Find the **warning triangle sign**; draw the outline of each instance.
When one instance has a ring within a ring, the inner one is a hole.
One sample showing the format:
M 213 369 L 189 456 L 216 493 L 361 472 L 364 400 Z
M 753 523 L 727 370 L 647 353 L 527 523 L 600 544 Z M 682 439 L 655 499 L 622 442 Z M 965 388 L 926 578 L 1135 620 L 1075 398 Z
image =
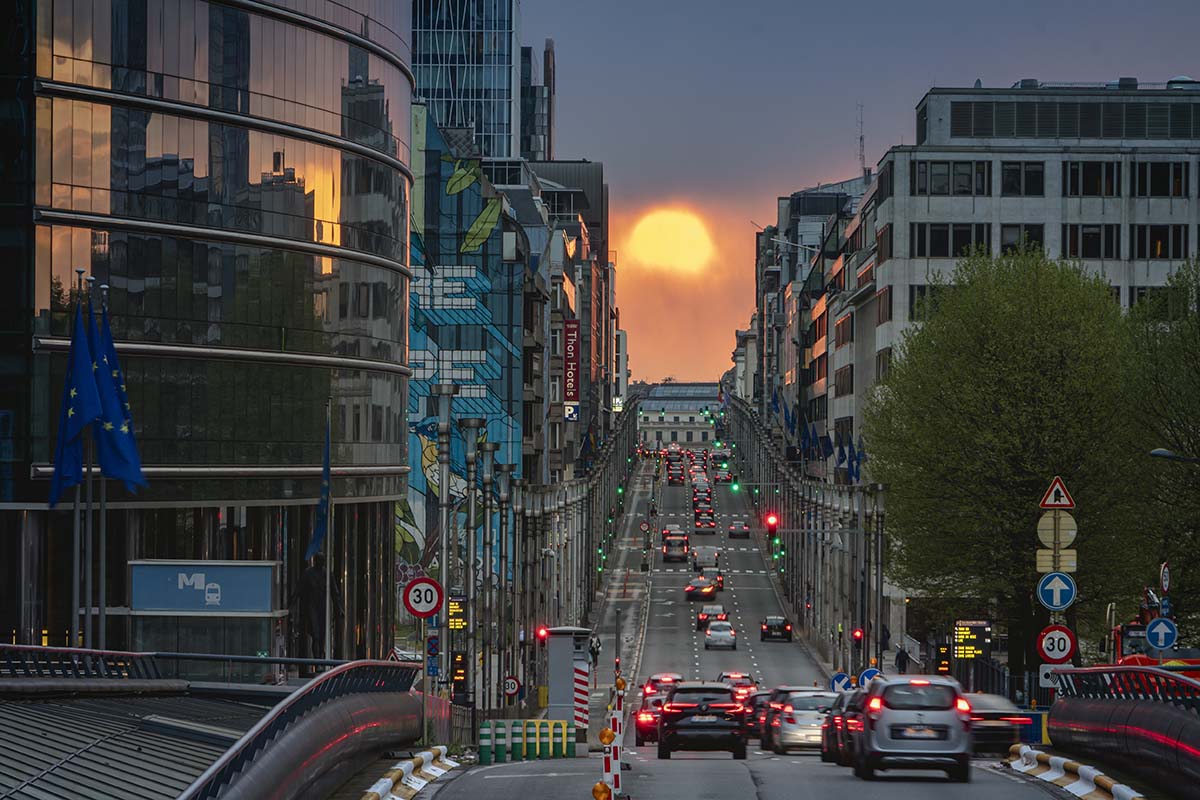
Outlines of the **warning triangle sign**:
M 1040 507 L 1044 509 L 1075 509 L 1075 503 L 1060 476 L 1055 476 L 1040 502 Z

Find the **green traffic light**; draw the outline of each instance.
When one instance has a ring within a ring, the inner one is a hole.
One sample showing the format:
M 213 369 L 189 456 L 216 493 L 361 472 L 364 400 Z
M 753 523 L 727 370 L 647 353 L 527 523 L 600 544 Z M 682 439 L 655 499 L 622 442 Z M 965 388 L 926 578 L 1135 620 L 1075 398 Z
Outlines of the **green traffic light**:
M 758 487 L 755 487 L 754 490 L 754 494 L 757 495 L 759 494 L 759 490 Z
M 737 482 L 733 483 L 731 487 L 731 491 L 736 493 L 740 491 L 740 486 Z

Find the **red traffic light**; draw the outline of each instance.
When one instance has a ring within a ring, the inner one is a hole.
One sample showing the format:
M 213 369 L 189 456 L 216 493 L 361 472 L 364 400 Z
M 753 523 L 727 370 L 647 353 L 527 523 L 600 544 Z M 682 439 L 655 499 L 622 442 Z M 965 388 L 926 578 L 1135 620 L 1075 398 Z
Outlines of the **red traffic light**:
M 770 513 L 766 516 L 765 521 L 768 526 L 774 526 L 778 524 L 778 516 L 774 513 Z
M 864 632 L 862 628 L 855 628 L 852 632 L 852 636 L 854 640 L 858 641 L 862 640 L 864 636 Z
M 543 641 L 547 639 L 549 634 L 548 628 L 544 626 L 539 626 L 536 633 L 538 639 Z

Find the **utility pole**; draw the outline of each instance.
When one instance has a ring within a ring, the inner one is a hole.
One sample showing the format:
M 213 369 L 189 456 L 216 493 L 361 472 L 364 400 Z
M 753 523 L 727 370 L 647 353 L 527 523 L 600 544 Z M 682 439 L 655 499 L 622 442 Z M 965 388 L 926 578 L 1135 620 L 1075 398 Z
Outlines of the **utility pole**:
M 483 634 L 481 643 L 483 679 L 482 695 L 485 713 L 490 711 L 493 706 L 495 680 L 493 675 L 494 659 L 494 577 L 493 553 L 494 549 L 493 522 L 493 494 L 495 455 L 500 445 L 492 440 L 478 444 L 482 454 L 482 482 L 484 519 L 482 601 Z
M 479 431 L 486 422 L 481 418 L 467 418 L 459 421 L 460 432 L 464 440 L 467 477 L 467 537 L 466 552 L 462 561 L 461 585 L 465 587 L 468 611 L 467 652 L 468 695 L 472 709 L 472 730 L 478 730 L 478 720 L 475 714 L 478 704 L 478 688 L 476 659 L 478 634 L 476 567 L 477 537 L 477 464 Z
M 455 384 L 439 383 L 431 386 L 431 396 L 436 397 L 438 420 L 439 507 L 439 578 L 443 584 L 444 592 L 449 593 L 451 585 L 450 574 L 450 515 L 451 501 L 450 494 L 452 399 L 459 392 Z M 440 677 L 449 687 L 451 645 L 447 608 L 438 613 L 440 657 Z

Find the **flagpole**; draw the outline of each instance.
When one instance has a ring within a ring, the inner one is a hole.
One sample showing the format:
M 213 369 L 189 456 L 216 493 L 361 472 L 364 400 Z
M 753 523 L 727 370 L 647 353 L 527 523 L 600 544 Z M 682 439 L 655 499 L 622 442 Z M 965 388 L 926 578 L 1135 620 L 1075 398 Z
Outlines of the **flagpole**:
M 327 660 L 332 659 L 332 639 L 331 588 L 333 573 L 331 556 L 333 552 L 332 544 L 334 533 L 333 529 L 332 498 L 332 484 L 328 489 L 329 501 L 326 508 L 326 535 L 324 544 L 325 558 L 325 656 Z M 331 414 L 331 397 L 327 397 L 326 406 L 326 432 L 327 442 L 330 436 Z
M 106 491 L 107 481 L 102 473 L 100 483 L 100 521 L 99 544 L 99 588 L 98 646 L 101 650 L 106 649 L 106 558 L 107 548 Z M 103 313 L 107 313 L 108 284 L 101 284 L 101 304 Z
M 70 639 L 69 647 L 79 647 L 80 621 L 79 617 L 81 565 L 80 561 L 81 539 L 81 526 L 80 509 L 81 487 L 76 483 L 73 507 L 73 546 L 72 557 L 73 573 Z M 83 268 L 76 268 L 77 279 L 76 284 L 76 303 L 80 302 L 82 291 L 82 278 L 85 271 Z M 70 357 L 69 355 L 68 370 L 68 377 L 70 373 Z M 58 435 L 63 437 L 64 431 L 60 429 Z M 71 330 L 72 338 L 75 332 Z
M 84 554 L 83 560 L 85 572 L 84 582 L 85 604 L 85 624 L 83 634 L 85 648 L 91 648 L 93 641 L 93 588 L 94 560 L 93 483 L 94 437 L 88 437 L 86 428 L 84 434 L 86 498 L 86 520 Z M 95 278 L 89 275 L 86 279 L 88 286 L 88 295 L 90 299 Z

